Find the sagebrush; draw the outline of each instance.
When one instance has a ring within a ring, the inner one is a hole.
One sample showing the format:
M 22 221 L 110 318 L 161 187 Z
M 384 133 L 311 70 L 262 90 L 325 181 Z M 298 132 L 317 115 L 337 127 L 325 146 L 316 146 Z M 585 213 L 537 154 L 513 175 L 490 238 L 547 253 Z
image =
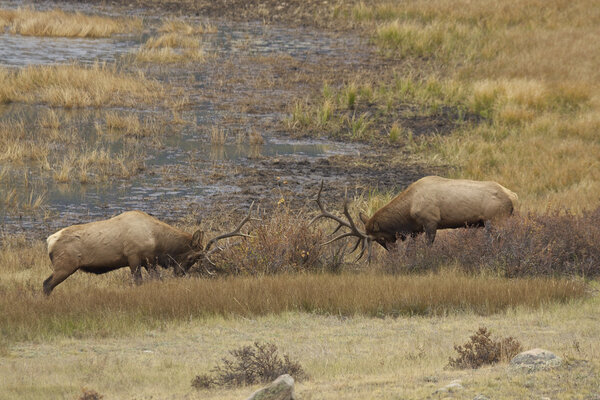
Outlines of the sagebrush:
M 512 358 L 522 351 L 522 345 L 518 340 L 512 337 L 501 338 L 494 340 L 490 338 L 491 332 L 485 327 L 480 327 L 476 333 L 470 337 L 470 340 L 463 345 L 455 345 L 454 348 L 459 355 L 455 358 L 449 358 L 449 366 L 453 368 L 458 368 L 463 369 L 470 368 L 474 369 L 485 365 L 489 365 L 510 360 Z
M 97 392 L 97 391 L 85 388 L 82 388 L 82 393 L 78 399 L 79 400 L 101 400 L 105 397 Z
M 212 375 L 208 374 L 197 375 L 192 381 L 192 386 L 198 389 L 216 386 L 239 386 L 271 382 L 281 375 L 285 374 L 289 374 L 296 380 L 301 380 L 307 377 L 301 365 L 297 362 L 292 360 L 285 354 L 281 357 L 278 352 L 277 346 L 272 343 L 263 343 L 255 342 L 253 346 L 246 346 L 230 351 L 231 359 L 223 358 L 221 364 L 213 368 Z

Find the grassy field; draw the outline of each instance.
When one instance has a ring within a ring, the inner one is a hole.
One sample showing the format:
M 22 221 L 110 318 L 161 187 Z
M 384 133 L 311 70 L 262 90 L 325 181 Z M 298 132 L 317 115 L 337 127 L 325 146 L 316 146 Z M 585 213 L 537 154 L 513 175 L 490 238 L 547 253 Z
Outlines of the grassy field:
M 197 391 L 191 387 L 191 379 L 198 374 L 208 372 L 231 350 L 258 340 L 272 342 L 302 364 L 311 378 L 297 384 L 297 395 L 304 399 L 366 398 L 371 399 L 428 398 L 436 389 L 455 379 L 462 379 L 465 389 L 458 398 L 473 398 L 478 392 L 497 399 L 540 397 L 561 398 L 584 398 L 598 393 L 599 353 L 598 338 L 597 298 L 583 302 L 578 300 L 559 305 L 546 305 L 536 309 L 520 308 L 503 313 L 485 316 L 464 312 L 441 316 L 382 318 L 358 316 L 348 318 L 332 315 L 318 315 L 296 312 L 252 317 L 224 317 L 192 318 L 184 322 L 164 322 L 157 327 L 115 337 L 109 332 L 103 336 L 83 337 L 77 335 L 22 342 L 4 348 L 0 367 L 3 383 L 0 387 L 0 398 L 76 398 L 84 387 L 96 390 L 107 398 L 151 398 L 240 399 L 250 394 L 257 387 L 229 388 Z M 479 326 L 487 326 L 496 335 L 517 337 L 527 348 L 540 347 L 550 349 L 566 359 L 567 366 L 556 370 L 525 375 L 511 372 L 505 364 L 474 370 L 454 370 L 445 368 L 449 357 L 454 357 L 453 345 L 464 343 Z
M 94 389 L 109 399 L 242 399 L 257 387 L 196 390 L 190 384 L 195 375 L 209 372 L 231 350 L 260 341 L 272 342 L 302 365 L 310 378 L 296 385 L 299 399 L 366 399 L 437 398 L 433 391 L 458 378 L 466 388 L 454 397 L 473 398 L 480 393 L 492 399 L 537 398 L 596 398 L 600 393 L 600 319 L 597 277 L 600 206 L 600 51 L 597 46 L 600 9 L 591 1 L 448 1 L 366 2 L 344 1 L 328 4 L 295 0 L 245 6 L 238 17 L 271 23 L 310 24 L 366 39 L 375 63 L 332 82 L 325 80 L 288 103 L 289 116 L 279 125 L 297 136 L 324 136 L 369 144 L 370 149 L 392 148 L 392 157 L 415 159 L 426 165 L 445 168 L 454 177 L 496 180 L 519 194 L 519 214 L 490 230 L 441 232 L 432 248 L 418 240 L 404 243 L 389 254 L 377 249 L 373 265 L 352 263 L 339 258 L 341 247 L 321 248 L 325 226 L 307 227 L 308 213 L 274 213 L 254 229 L 254 237 L 215 257 L 218 278 L 200 271 L 196 277 L 156 279 L 134 287 L 127 269 L 100 276 L 77 273 L 65 280 L 48 299 L 41 294 L 41 283 L 51 272 L 44 242 L 13 236 L 0 237 L 0 399 L 77 398 L 84 388 Z M 135 52 L 118 66 L 99 64 L 0 69 L 0 105 L 16 103 L 39 108 L 31 122 L 17 116 L 0 120 L 0 182 L 13 179 L 4 165 L 31 166 L 59 182 L 89 182 L 131 177 L 143 168 L 143 151 L 126 145 L 120 153 L 109 152 L 104 144 L 115 137 L 152 144 L 187 105 L 177 89 L 160 84 L 141 71 L 209 61 L 200 37 L 218 30 L 211 24 L 193 24 L 165 17 Z M 471 371 L 447 368 L 454 345 L 462 344 L 482 325 L 498 336 L 514 336 L 528 349 L 541 346 L 566 359 L 563 367 L 533 374 L 515 373 L 504 363 Z M 0 13 L 0 28 L 14 35 L 103 37 L 142 30 L 142 21 L 25 9 Z M 18 212 L 42 207 L 44 193 L 29 185 L 26 193 L 1 193 L 0 204 Z M 88 111 L 101 145 L 93 149 L 84 147 L 68 110 Z M 218 13 L 220 2 L 140 0 L 140 4 Z M 373 211 L 392 197 L 392 193 L 376 193 L 356 201 L 353 210 Z M 173 114 L 160 120 L 139 116 L 135 111 L 160 107 Z M 214 126 L 209 139 L 216 145 L 225 143 L 227 130 Z M 236 19 L 238 0 L 223 8 L 222 14 Z M 260 143 L 264 138 L 254 129 L 247 140 Z M 180 224 L 190 233 L 196 227 L 184 221 Z M 51 151 L 58 146 L 61 160 Z

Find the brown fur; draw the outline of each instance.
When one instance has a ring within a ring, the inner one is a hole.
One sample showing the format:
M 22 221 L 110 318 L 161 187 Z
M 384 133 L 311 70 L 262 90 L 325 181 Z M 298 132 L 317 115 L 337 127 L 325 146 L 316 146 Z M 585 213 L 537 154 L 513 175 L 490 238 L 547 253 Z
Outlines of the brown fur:
M 436 176 L 429 176 L 416 181 L 387 204 L 368 218 L 361 213 L 360 218 L 365 224 L 366 233 L 387 249 L 387 243 L 395 242 L 397 237 L 403 239 L 407 236 L 425 232 L 430 242 L 434 241 L 437 229 L 454 228 L 469 226 L 481 226 L 486 222 L 493 219 L 510 215 L 513 211 L 518 197 L 515 193 L 492 181 L 477 181 L 457 179 L 448 179 Z
M 43 283 L 44 293 L 48 295 L 60 283 L 78 269 L 92 273 L 100 274 L 124 267 L 129 266 L 136 282 L 141 282 L 141 267 L 149 268 L 158 265 L 163 267 L 176 266 L 184 270 L 189 269 L 203 254 L 202 242 L 203 234 L 199 229 L 192 235 L 175 228 L 143 212 L 137 211 L 128 211 L 110 219 L 84 224 L 70 226 L 59 231 L 47 238 L 48 250 L 54 273 Z

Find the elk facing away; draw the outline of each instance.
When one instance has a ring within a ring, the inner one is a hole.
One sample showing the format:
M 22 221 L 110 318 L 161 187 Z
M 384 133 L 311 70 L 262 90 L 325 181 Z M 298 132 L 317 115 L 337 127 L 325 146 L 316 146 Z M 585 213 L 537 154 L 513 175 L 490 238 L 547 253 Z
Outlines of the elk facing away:
M 43 283 L 44 294 L 49 295 L 54 288 L 77 270 L 98 274 L 103 274 L 129 265 L 136 284 L 141 282 L 141 267 L 149 268 L 158 265 L 164 268 L 174 267 L 178 271 L 186 272 L 195 263 L 203 258 L 210 261 L 209 256 L 220 247 L 211 248 L 219 240 L 236 236 L 249 236 L 239 231 L 250 220 L 252 205 L 247 215 L 234 231 L 218 236 L 210 240 L 203 246 L 203 232 L 199 229 L 192 235 L 171 226 L 141 211 L 128 211 L 110 219 L 67 227 L 47 237 L 48 253 L 52 263 L 53 272 Z
M 349 228 L 350 232 L 341 234 L 324 244 L 327 244 L 339 239 L 353 236 L 359 238 L 352 251 L 362 244 L 360 258 L 367 249 L 370 257 L 372 241 L 376 241 L 387 249 L 387 245 L 396 241 L 398 237 L 402 240 L 409 236 L 425 232 L 430 243 L 434 242 L 437 229 L 455 228 L 473 226 L 483 226 L 486 221 L 511 215 L 518 197 L 515 193 L 495 182 L 457 179 L 448 179 L 436 176 L 427 176 L 415 182 L 380 209 L 370 218 L 361 213 L 360 217 L 365 226 L 365 233 L 359 230 L 349 214 L 347 201 L 344 202 L 344 212 L 347 222 L 325 210 L 320 199 L 323 183 L 316 200 L 321 212 L 313 221 L 323 217 L 334 219 L 338 224 L 336 231 L 343 227 Z

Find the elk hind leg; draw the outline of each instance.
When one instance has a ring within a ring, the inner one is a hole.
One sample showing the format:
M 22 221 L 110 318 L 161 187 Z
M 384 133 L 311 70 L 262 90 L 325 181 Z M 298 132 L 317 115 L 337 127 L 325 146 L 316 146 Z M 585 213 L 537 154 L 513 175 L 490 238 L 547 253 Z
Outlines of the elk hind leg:
M 50 295 L 53 289 L 76 271 L 79 269 L 79 266 L 77 258 L 69 255 L 68 253 L 63 252 L 56 255 L 52 255 L 50 256 L 52 264 L 53 273 L 43 282 L 43 291 L 45 295 Z
M 43 290 L 44 294 L 48 296 L 57 285 L 59 284 L 72 274 L 75 271 L 69 270 L 64 270 L 56 269 L 43 283 Z

